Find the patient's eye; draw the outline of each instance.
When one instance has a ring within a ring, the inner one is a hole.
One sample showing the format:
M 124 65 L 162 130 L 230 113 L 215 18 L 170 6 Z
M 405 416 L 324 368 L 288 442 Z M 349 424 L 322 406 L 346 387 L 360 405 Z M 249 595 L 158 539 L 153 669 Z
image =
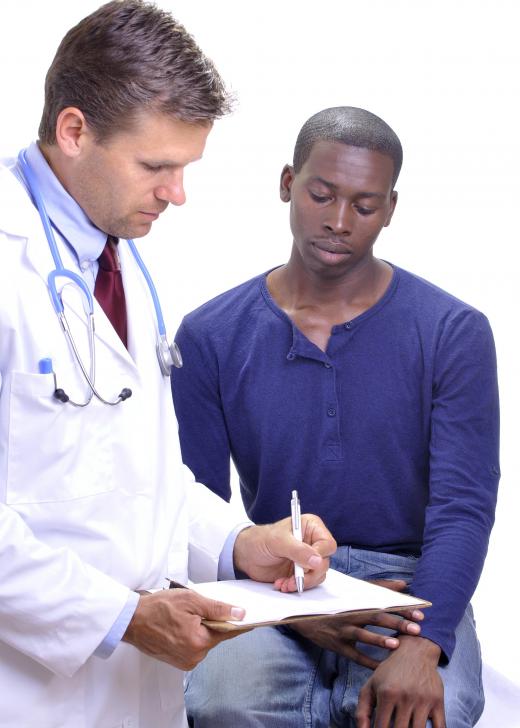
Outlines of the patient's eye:
M 328 201 L 330 201 L 331 197 L 330 194 L 326 195 L 322 194 L 318 194 L 309 190 L 309 194 L 312 200 L 318 203 L 324 203 Z

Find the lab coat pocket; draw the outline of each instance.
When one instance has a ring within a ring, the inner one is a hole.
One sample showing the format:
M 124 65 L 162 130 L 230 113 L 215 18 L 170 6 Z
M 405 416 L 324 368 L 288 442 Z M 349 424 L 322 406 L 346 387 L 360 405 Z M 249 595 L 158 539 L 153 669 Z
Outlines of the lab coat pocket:
M 53 397 L 54 379 L 52 374 L 35 374 L 13 371 L 11 380 L 8 429 L 9 435 L 6 501 L 11 504 L 57 502 L 71 500 L 113 490 L 111 459 L 111 431 L 115 428 L 112 419 L 100 403 L 93 401 L 84 409 L 60 402 Z

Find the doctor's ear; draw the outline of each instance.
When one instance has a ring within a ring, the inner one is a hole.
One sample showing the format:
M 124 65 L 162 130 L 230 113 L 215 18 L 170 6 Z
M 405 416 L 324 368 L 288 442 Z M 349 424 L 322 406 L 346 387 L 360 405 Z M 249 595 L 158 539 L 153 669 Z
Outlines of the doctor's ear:
M 295 173 L 293 167 L 289 165 L 285 165 L 282 171 L 280 181 L 280 197 L 283 202 L 289 202 L 291 198 L 291 194 L 290 192 L 292 183 L 295 177 Z
M 69 157 L 76 157 L 80 154 L 82 146 L 83 138 L 89 131 L 87 123 L 84 115 L 77 107 L 67 107 L 60 112 L 57 118 L 56 127 L 56 142 L 63 154 Z

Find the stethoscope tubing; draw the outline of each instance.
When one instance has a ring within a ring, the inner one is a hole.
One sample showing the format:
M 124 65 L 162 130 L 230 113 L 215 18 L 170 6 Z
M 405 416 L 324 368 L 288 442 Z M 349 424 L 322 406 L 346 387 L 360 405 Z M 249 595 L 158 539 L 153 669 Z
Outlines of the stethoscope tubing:
M 60 401 L 67 402 L 77 407 L 83 407 L 89 404 L 93 396 L 109 406 L 118 404 L 131 396 L 131 390 L 124 388 L 115 401 L 109 401 L 102 397 L 95 387 L 95 368 L 94 302 L 92 293 L 86 282 L 81 276 L 65 267 L 58 248 L 50 219 L 42 196 L 26 158 L 26 150 L 22 149 L 18 156 L 19 166 L 30 195 L 39 213 L 55 267 L 49 274 L 47 280 L 49 293 L 53 307 L 58 317 L 65 336 L 71 347 L 75 358 L 89 387 L 89 396 L 85 403 L 73 402 L 62 390 L 56 390 L 55 394 Z M 67 278 L 79 287 L 88 304 L 87 322 L 90 362 L 90 373 L 88 372 L 82 360 L 66 318 L 62 299 L 57 284 L 57 278 Z M 127 242 L 134 258 L 147 283 L 155 310 L 158 331 L 157 354 L 161 371 L 165 376 L 169 376 L 171 366 L 182 366 L 182 358 L 176 344 L 169 345 L 166 338 L 166 329 L 159 299 L 153 280 L 133 241 L 130 238 Z
M 138 265 L 148 285 L 149 289 L 154 305 L 156 315 L 158 330 L 160 336 L 166 336 L 166 328 L 158 295 L 154 284 L 150 274 L 139 253 L 133 240 L 128 238 L 127 242 Z

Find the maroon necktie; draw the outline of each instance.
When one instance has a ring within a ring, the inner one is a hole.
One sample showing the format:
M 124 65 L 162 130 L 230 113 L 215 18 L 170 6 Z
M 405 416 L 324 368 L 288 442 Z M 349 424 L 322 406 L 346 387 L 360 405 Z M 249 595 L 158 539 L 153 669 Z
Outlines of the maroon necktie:
M 127 347 L 127 321 L 125 297 L 121 272 L 117 253 L 115 247 L 118 242 L 117 238 L 108 236 L 105 246 L 98 260 L 99 268 L 95 283 L 94 295 L 126 347 Z

